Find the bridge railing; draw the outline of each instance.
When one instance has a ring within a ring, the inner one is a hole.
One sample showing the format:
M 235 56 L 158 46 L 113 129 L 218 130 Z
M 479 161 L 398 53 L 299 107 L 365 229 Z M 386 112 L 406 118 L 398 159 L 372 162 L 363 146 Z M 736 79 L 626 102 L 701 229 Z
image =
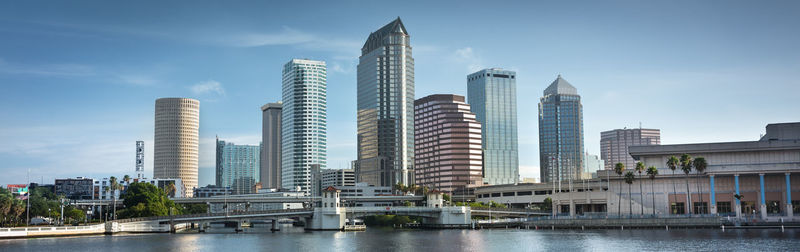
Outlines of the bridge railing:
M 549 211 L 542 211 L 526 209 L 516 208 L 503 208 L 481 207 L 473 207 L 471 208 L 474 212 L 475 210 L 482 211 L 504 212 L 511 212 L 523 214 L 535 214 L 552 213 Z
M 298 209 L 278 209 L 272 210 L 252 211 L 240 212 L 218 213 L 195 214 L 179 215 L 157 216 L 122 219 L 116 220 L 116 222 L 121 223 L 133 222 L 148 221 L 160 220 L 173 219 L 178 219 L 200 217 L 207 217 L 230 216 L 247 215 L 262 214 L 279 213 L 283 213 L 304 212 L 314 210 L 311 208 L 302 208 Z

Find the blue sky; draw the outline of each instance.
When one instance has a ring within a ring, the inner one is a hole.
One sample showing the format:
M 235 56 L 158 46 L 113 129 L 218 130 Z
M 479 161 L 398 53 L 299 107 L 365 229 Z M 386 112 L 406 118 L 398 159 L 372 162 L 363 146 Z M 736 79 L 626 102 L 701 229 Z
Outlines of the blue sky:
M 517 71 L 520 160 L 522 177 L 538 177 L 538 145 L 537 104 L 544 88 L 560 74 L 577 88 L 583 100 L 586 150 L 599 155 L 599 132 L 617 128 L 642 126 L 662 129 L 662 144 L 679 143 L 756 140 L 767 123 L 800 120 L 800 1 L 475 1 L 417 1 L 357 3 L 349 1 L 199 2 L 88 1 L 66 2 L 12 1 L 1 4 L 0 15 L 0 184 L 24 183 L 28 169 L 33 181 L 51 182 L 55 177 L 96 176 L 134 174 L 134 141 L 142 139 L 147 142 L 146 171 L 151 176 L 154 102 L 159 97 L 191 97 L 201 100 L 200 184 L 213 183 L 214 136 L 240 144 L 257 144 L 260 138 L 260 105 L 280 100 L 280 67 L 294 57 L 328 61 L 328 161 L 331 168 L 347 167 L 356 154 L 355 119 L 356 67 L 361 46 L 369 34 L 400 15 L 411 36 L 416 68 L 415 77 L 417 98 L 436 93 L 466 94 L 466 75 L 482 68 L 499 67 Z

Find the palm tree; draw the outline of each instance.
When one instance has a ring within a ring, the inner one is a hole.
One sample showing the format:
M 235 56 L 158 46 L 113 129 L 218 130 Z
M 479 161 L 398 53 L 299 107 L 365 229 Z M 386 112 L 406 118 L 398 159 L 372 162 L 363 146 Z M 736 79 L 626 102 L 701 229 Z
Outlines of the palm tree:
M 103 205 L 100 205 L 100 221 L 102 221 L 104 220 L 103 211 Z M 103 188 L 103 191 L 108 195 L 111 190 L 111 187 L 109 186 L 107 186 Z M 106 215 L 107 213 L 107 205 L 106 207 Z
M 654 166 L 650 166 L 647 170 L 647 174 L 651 180 L 652 203 L 653 209 L 653 215 L 655 215 L 655 200 L 654 181 L 655 178 L 658 174 L 658 169 Z
M 113 199 L 113 218 L 111 219 L 116 219 L 116 193 L 118 186 L 118 182 L 116 177 L 112 176 L 109 179 L 110 188 Z
M 693 164 L 695 170 L 698 175 L 698 177 L 704 172 L 708 165 L 704 157 L 698 157 L 694 159 Z M 700 203 L 702 206 L 704 202 L 702 194 L 703 192 L 702 187 L 699 185 L 701 184 L 698 180 L 697 186 L 698 184 L 698 190 L 700 193 Z M 704 213 L 706 212 L 702 212 L 700 213 Z
M 689 188 L 689 174 L 692 170 L 692 158 L 690 155 L 686 154 L 682 154 L 680 159 L 681 169 L 685 174 L 686 176 L 687 199 L 687 213 L 690 214 L 692 213 L 691 202 L 691 194 Z
M 675 170 L 676 170 L 679 163 L 680 162 L 678 158 L 674 156 L 671 156 L 666 163 L 668 167 L 672 172 L 673 178 L 674 178 Z M 673 201 L 677 201 L 676 196 L 677 198 L 677 194 L 676 187 L 674 179 L 671 179 L 672 180 L 673 190 Z M 672 213 L 671 209 L 670 209 L 669 213 Z
M 405 192 L 406 188 L 404 184 L 402 182 L 398 182 L 398 183 L 394 185 L 394 189 L 400 194 L 404 194 L 402 193 Z
M 621 176 L 622 175 L 625 168 L 624 164 L 620 163 L 617 163 L 614 168 L 615 173 L 619 176 Z M 621 196 L 619 196 L 618 199 L 618 213 L 621 217 Z M 619 181 L 619 186 L 620 190 L 618 191 L 622 192 L 621 191 L 622 180 Z
M 643 163 L 642 162 L 638 162 L 637 161 L 635 170 L 639 175 L 640 196 L 641 202 L 640 207 L 641 205 L 641 213 L 643 216 L 643 208 L 644 202 L 642 186 L 642 179 L 641 181 L 642 172 L 646 171 L 645 170 L 645 167 Z
M 625 183 L 627 183 L 629 187 L 629 212 L 632 213 L 632 202 L 631 189 L 631 185 L 635 179 L 635 175 L 631 171 L 627 171 L 624 177 Z
M 174 182 L 170 181 L 165 187 L 164 189 L 165 191 L 165 195 L 166 193 L 168 197 L 172 197 L 176 196 L 173 194 L 176 192 L 176 188 Z

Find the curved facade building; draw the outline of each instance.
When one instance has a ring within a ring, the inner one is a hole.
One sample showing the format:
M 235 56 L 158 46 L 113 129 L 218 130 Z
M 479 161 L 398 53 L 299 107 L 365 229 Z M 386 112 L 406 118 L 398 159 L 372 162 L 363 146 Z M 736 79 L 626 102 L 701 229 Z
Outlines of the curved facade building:
M 476 119 L 476 115 L 470 112 L 470 106 L 466 104 L 463 96 L 441 94 L 428 96 L 415 101 L 415 181 L 417 185 L 425 186 L 449 193 L 467 187 L 474 187 L 483 185 L 481 133 L 481 124 Z
M 199 142 L 199 100 L 184 98 L 161 98 L 156 100 L 155 111 L 154 154 L 154 178 L 180 178 L 186 188 L 186 195 L 193 195 L 193 189 L 198 186 L 198 164 Z

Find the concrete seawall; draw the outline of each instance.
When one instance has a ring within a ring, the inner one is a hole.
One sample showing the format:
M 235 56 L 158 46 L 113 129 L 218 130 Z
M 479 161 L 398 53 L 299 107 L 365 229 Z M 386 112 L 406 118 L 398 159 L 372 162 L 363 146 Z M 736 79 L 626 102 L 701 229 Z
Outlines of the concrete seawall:
M 15 238 L 38 237 L 65 236 L 88 235 L 98 235 L 105 234 L 106 231 L 105 224 L 96 224 L 98 225 L 80 226 L 52 227 L 31 227 L 9 228 L 0 228 L 0 238 Z
M 648 219 L 644 218 L 636 219 L 617 218 L 609 219 L 550 219 L 527 221 L 523 225 L 533 228 L 550 228 L 573 229 L 601 229 L 634 228 L 718 228 L 723 225 L 723 219 L 716 217 L 704 217 L 702 218 L 654 218 Z
M 150 221 L 148 222 L 125 223 L 109 222 L 101 224 L 82 226 L 72 226 L 54 227 L 50 226 L 36 227 L 0 228 L 0 239 L 9 238 L 29 238 L 42 237 L 63 236 L 96 235 L 122 233 L 167 233 L 173 231 L 189 228 L 191 224 L 185 223 L 181 223 L 173 225 L 165 224 L 161 224 L 157 221 Z

